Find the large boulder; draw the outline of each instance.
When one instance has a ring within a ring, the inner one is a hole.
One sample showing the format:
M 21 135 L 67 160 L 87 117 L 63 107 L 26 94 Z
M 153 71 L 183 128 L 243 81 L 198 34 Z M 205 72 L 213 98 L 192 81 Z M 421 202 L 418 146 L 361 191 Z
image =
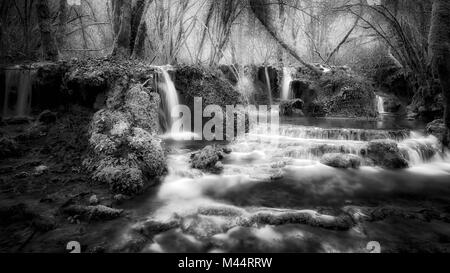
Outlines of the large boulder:
M 311 88 L 316 91 L 317 96 L 312 105 L 308 105 L 305 114 L 312 115 L 312 111 L 316 117 L 324 111 L 327 116 L 340 117 L 356 117 L 375 118 L 378 114 L 376 107 L 376 102 L 375 90 L 368 80 L 350 71 L 340 70 L 333 70 L 329 73 L 325 73 L 311 84 Z
M 391 140 L 373 140 L 368 143 L 367 149 L 362 151 L 369 159 L 373 161 L 375 165 L 381 166 L 388 169 L 400 169 L 409 167 L 407 161 L 401 152 L 396 142 Z
M 280 103 L 280 115 L 286 116 L 299 115 L 303 115 L 302 109 L 303 109 L 304 102 L 300 99 L 294 99 L 292 100 L 285 100 Z
M 180 94 L 181 99 L 189 106 L 192 106 L 195 97 L 201 97 L 203 100 L 203 106 L 212 105 L 217 105 L 221 106 L 232 105 L 243 103 L 243 98 L 236 88 L 232 84 L 232 83 L 225 78 L 220 70 L 216 70 L 199 66 L 183 66 L 177 68 L 174 77 L 173 76 L 175 85 Z
M 139 85 L 134 85 L 127 93 L 125 97 L 125 107 L 126 111 L 130 114 L 133 120 L 134 125 L 155 134 L 160 132 L 159 123 L 159 117 L 158 112 L 154 109 L 158 109 L 160 104 L 160 96 L 155 92 L 148 92 L 146 89 Z
M 89 144 L 90 148 L 90 155 L 84 162 L 85 167 L 92 173 L 93 180 L 108 184 L 112 192 L 130 195 L 140 194 L 147 186 L 155 184 L 160 176 L 164 174 L 166 170 L 165 155 L 159 140 L 153 135 L 159 131 L 158 119 L 159 103 L 159 94 L 151 92 L 140 85 L 136 85 L 125 91 L 122 103 L 114 103 L 115 107 L 106 108 L 99 111 L 94 115 L 91 123 Z M 117 96 L 118 88 L 114 88 L 111 96 Z
M 214 172 L 220 172 L 223 167 L 220 161 L 224 158 L 224 153 L 230 152 L 225 148 L 214 146 L 207 146 L 199 151 L 191 155 L 191 166 L 196 169 L 204 170 Z
M 325 165 L 336 168 L 348 169 L 349 168 L 359 168 L 361 165 L 361 159 L 359 156 L 351 154 L 331 153 L 330 154 L 326 154 L 321 158 L 320 162 Z
M 426 129 L 427 134 L 429 134 L 433 135 L 437 138 L 442 141 L 444 137 L 446 130 L 447 130 L 445 125 L 443 119 L 437 119 L 427 124 Z

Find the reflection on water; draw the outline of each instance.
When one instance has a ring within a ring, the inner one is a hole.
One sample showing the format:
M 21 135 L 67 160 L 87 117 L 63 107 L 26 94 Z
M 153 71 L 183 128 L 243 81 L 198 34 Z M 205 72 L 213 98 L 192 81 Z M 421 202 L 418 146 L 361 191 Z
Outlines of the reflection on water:
M 274 252 L 365 252 L 365 244 L 377 234 L 380 240 L 393 234 L 394 229 L 389 226 L 380 227 L 369 222 L 364 225 L 349 219 L 349 210 L 356 211 L 364 218 L 368 215 L 361 211 L 368 207 L 389 206 L 408 208 L 430 204 L 434 207 L 446 207 L 450 202 L 450 161 L 447 154 L 442 154 L 436 138 L 409 131 L 396 132 L 375 130 L 379 126 L 368 122 L 318 119 L 312 120 L 299 119 L 288 121 L 280 127 L 280 134 L 260 135 L 257 128 L 249 134 L 254 137 L 241 138 L 226 145 L 233 151 L 223 159 L 224 170 L 219 176 L 190 168 L 190 153 L 212 143 L 206 142 L 165 140 L 169 152 L 168 159 L 169 173 L 149 201 L 153 206 L 143 221 L 131 224 L 118 241 L 123 242 L 132 231 L 150 229 L 145 225 L 156 222 L 158 229 L 165 226 L 171 227 L 154 233 L 151 241 L 141 250 L 147 252 L 240 252 L 251 251 Z M 359 169 L 337 169 L 326 166 L 318 162 L 322 154 L 331 152 L 360 154 L 370 140 L 382 137 L 396 141 L 408 160 L 410 167 L 404 170 L 387 170 L 366 163 Z M 401 222 L 397 224 L 412 234 L 425 227 L 421 234 L 446 232 L 430 224 L 405 225 Z M 413 123 L 388 121 L 383 123 L 383 128 L 415 128 Z M 401 237 L 391 239 L 390 244 L 401 244 Z M 354 127 L 360 129 L 348 129 L 348 123 L 362 125 Z M 347 126 L 341 129 L 346 121 Z

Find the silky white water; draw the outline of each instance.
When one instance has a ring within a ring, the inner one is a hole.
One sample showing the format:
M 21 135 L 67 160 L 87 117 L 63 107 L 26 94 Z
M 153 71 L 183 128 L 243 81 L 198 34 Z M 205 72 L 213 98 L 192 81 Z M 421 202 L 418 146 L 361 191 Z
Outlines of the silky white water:
M 269 67 L 265 66 L 265 76 L 266 82 L 267 94 L 269 102 L 269 105 L 273 105 L 272 90 L 270 80 L 268 68 Z
M 377 109 L 379 114 L 383 114 L 386 113 L 384 107 L 384 98 L 382 96 L 378 96 L 376 97 L 377 99 Z
M 283 251 L 310 252 L 363 252 L 365 244 L 373 239 L 356 226 L 351 231 L 328 231 L 322 228 L 308 226 L 296 220 L 305 217 L 314 221 L 334 223 L 341 210 L 346 211 L 354 204 L 358 206 L 382 206 L 386 204 L 404 204 L 411 199 L 418 200 L 450 199 L 450 156 L 440 153 L 439 141 L 434 136 L 426 136 L 418 132 L 343 128 L 326 128 L 286 124 L 281 124 L 277 133 L 258 127 L 227 145 L 231 152 L 223 157 L 223 171 L 219 174 L 212 174 L 204 170 L 193 169 L 190 164 L 190 154 L 211 143 L 187 142 L 171 142 L 171 151 L 168 157 L 168 172 L 158 190 L 150 199 L 154 205 L 144 220 L 129 225 L 118 241 L 118 247 L 126 242 L 131 234 L 151 223 L 161 226 L 176 222 L 178 227 L 157 233 L 141 251 L 146 252 L 240 252 L 244 251 L 261 252 Z M 382 138 L 397 142 L 400 149 L 407 159 L 410 167 L 404 170 L 385 170 L 378 166 L 364 164 L 358 169 L 336 169 L 320 163 L 321 155 L 328 153 L 350 153 L 365 157 L 361 153 L 370 141 Z M 272 224 L 247 224 L 253 219 L 270 220 Z M 320 211 L 321 206 L 337 212 Z M 312 249 L 304 247 L 314 241 Z M 384 227 L 377 232 L 388 232 Z
M 281 99 L 283 100 L 287 100 L 291 98 L 291 91 L 290 93 L 292 78 L 291 71 L 289 68 L 285 67 L 283 69 L 282 92 L 281 93 Z
M 159 67 L 161 71 L 163 78 L 164 81 L 161 85 L 162 89 L 164 92 L 164 96 L 163 102 L 165 110 L 167 121 L 169 128 L 173 123 L 172 112 L 179 103 L 179 100 L 177 91 L 173 82 L 168 72 L 167 67 Z

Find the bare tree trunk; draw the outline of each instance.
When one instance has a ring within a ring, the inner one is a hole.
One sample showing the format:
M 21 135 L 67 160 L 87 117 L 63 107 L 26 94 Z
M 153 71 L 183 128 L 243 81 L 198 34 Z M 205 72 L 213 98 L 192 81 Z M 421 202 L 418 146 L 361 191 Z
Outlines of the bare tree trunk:
M 140 21 L 135 34 L 134 39 L 134 41 L 132 37 L 132 58 L 142 58 L 143 56 L 143 51 L 145 43 L 145 39 L 147 36 L 146 17 L 149 7 L 153 0 L 146 0 L 145 4 L 142 11 L 140 15 Z
M 130 48 L 133 49 L 135 43 L 139 28 L 141 26 L 143 14 L 145 9 L 147 5 L 148 0 L 137 0 L 135 5 L 132 7 L 131 26 L 131 27 Z M 145 19 L 144 22 L 145 24 Z
M 57 44 L 59 51 L 60 52 L 61 52 L 65 45 L 64 43 L 64 39 L 66 30 L 67 14 L 67 0 L 60 0 L 59 3 L 58 27 L 57 40 Z
M 320 75 L 322 71 L 320 71 L 312 65 L 304 61 L 299 55 L 294 48 L 287 44 L 279 34 L 276 29 L 277 28 L 271 24 L 270 19 L 270 14 L 266 7 L 269 5 L 262 0 L 250 0 L 250 6 L 253 12 L 257 18 L 272 37 L 282 48 L 284 48 L 287 52 L 304 66 L 316 75 Z
M 112 56 L 122 58 L 129 58 L 131 54 L 130 44 L 131 36 L 131 26 L 132 8 L 131 6 L 133 1 L 113 0 L 114 8 L 114 19 L 113 17 L 114 24 L 114 28 L 116 31 L 116 26 L 119 21 L 120 23 L 120 27 L 116 36 L 112 53 Z M 119 8 L 120 13 L 116 12 Z M 120 15 L 120 17 L 118 18 L 116 17 Z
M 38 0 L 37 5 L 37 10 L 39 26 L 41 37 L 41 41 L 43 52 L 43 56 L 44 60 L 52 61 L 56 61 L 58 58 L 58 52 L 55 41 L 52 34 L 51 23 L 50 13 L 47 0 Z
M 279 4 L 279 16 L 281 31 L 284 31 L 285 24 L 286 22 L 285 5 L 283 0 L 278 0 Z M 283 66 L 284 61 L 283 60 L 283 48 L 279 45 L 277 49 L 277 59 L 280 65 Z
M 449 142 L 450 118 L 450 42 L 450 1 L 446 0 L 434 0 L 433 5 L 431 23 L 429 35 L 429 49 L 431 61 L 431 64 L 433 71 L 439 78 L 442 89 L 444 101 L 444 122 L 447 128 L 443 141 L 444 145 L 448 146 Z
M 114 35 L 118 35 L 118 34 L 120 30 L 120 24 L 122 9 L 123 4 L 124 0 L 111 0 L 112 7 L 113 13 L 112 23 L 113 27 L 113 31 Z
M 360 17 L 357 17 L 352 27 L 347 33 L 345 36 L 332 52 L 330 53 L 325 62 L 325 64 L 328 64 L 335 54 L 339 51 L 342 46 L 347 40 L 351 34 L 357 26 L 360 19 Z

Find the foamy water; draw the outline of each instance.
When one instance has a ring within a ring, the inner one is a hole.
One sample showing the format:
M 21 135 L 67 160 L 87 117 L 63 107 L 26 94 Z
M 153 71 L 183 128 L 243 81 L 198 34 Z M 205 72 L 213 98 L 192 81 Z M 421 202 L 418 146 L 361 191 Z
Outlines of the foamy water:
M 153 240 L 143 251 L 152 252 L 206 251 L 211 252 L 246 251 L 308 251 L 304 242 L 312 240 L 317 242 L 314 246 L 314 252 L 364 252 L 365 248 L 360 242 L 368 239 L 357 226 L 351 229 L 340 239 L 326 230 L 317 229 L 297 223 L 289 224 L 286 219 L 309 218 L 322 223 L 334 223 L 337 219 L 335 214 L 319 213 L 315 208 L 324 206 L 340 210 L 348 204 L 365 202 L 368 198 L 375 200 L 395 200 L 404 196 L 413 196 L 418 199 L 450 198 L 450 162 L 448 153 L 441 153 L 439 143 L 435 137 L 423 135 L 417 132 L 394 134 L 384 131 L 345 129 L 339 130 L 300 126 L 282 126 L 278 134 L 259 134 L 258 128 L 228 145 L 232 152 L 223 159 L 223 171 L 219 176 L 189 167 L 192 149 L 174 148 L 168 158 L 169 171 L 155 196 L 161 205 L 147 216 L 148 220 L 164 223 L 175 221 L 179 222 L 179 227 L 155 236 Z M 342 170 L 323 165 L 319 162 L 320 154 L 317 149 L 357 154 L 371 140 L 380 136 L 389 137 L 398 143 L 400 150 L 407 156 L 410 167 L 404 170 L 386 170 L 378 166 L 363 165 L 360 169 Z M 276 225 L 250 224 L 261 215 L 273 220 Z M 137 228 L 135 223 L 128 228 Z M 251 246 L 245 243 L 251 241 Z

